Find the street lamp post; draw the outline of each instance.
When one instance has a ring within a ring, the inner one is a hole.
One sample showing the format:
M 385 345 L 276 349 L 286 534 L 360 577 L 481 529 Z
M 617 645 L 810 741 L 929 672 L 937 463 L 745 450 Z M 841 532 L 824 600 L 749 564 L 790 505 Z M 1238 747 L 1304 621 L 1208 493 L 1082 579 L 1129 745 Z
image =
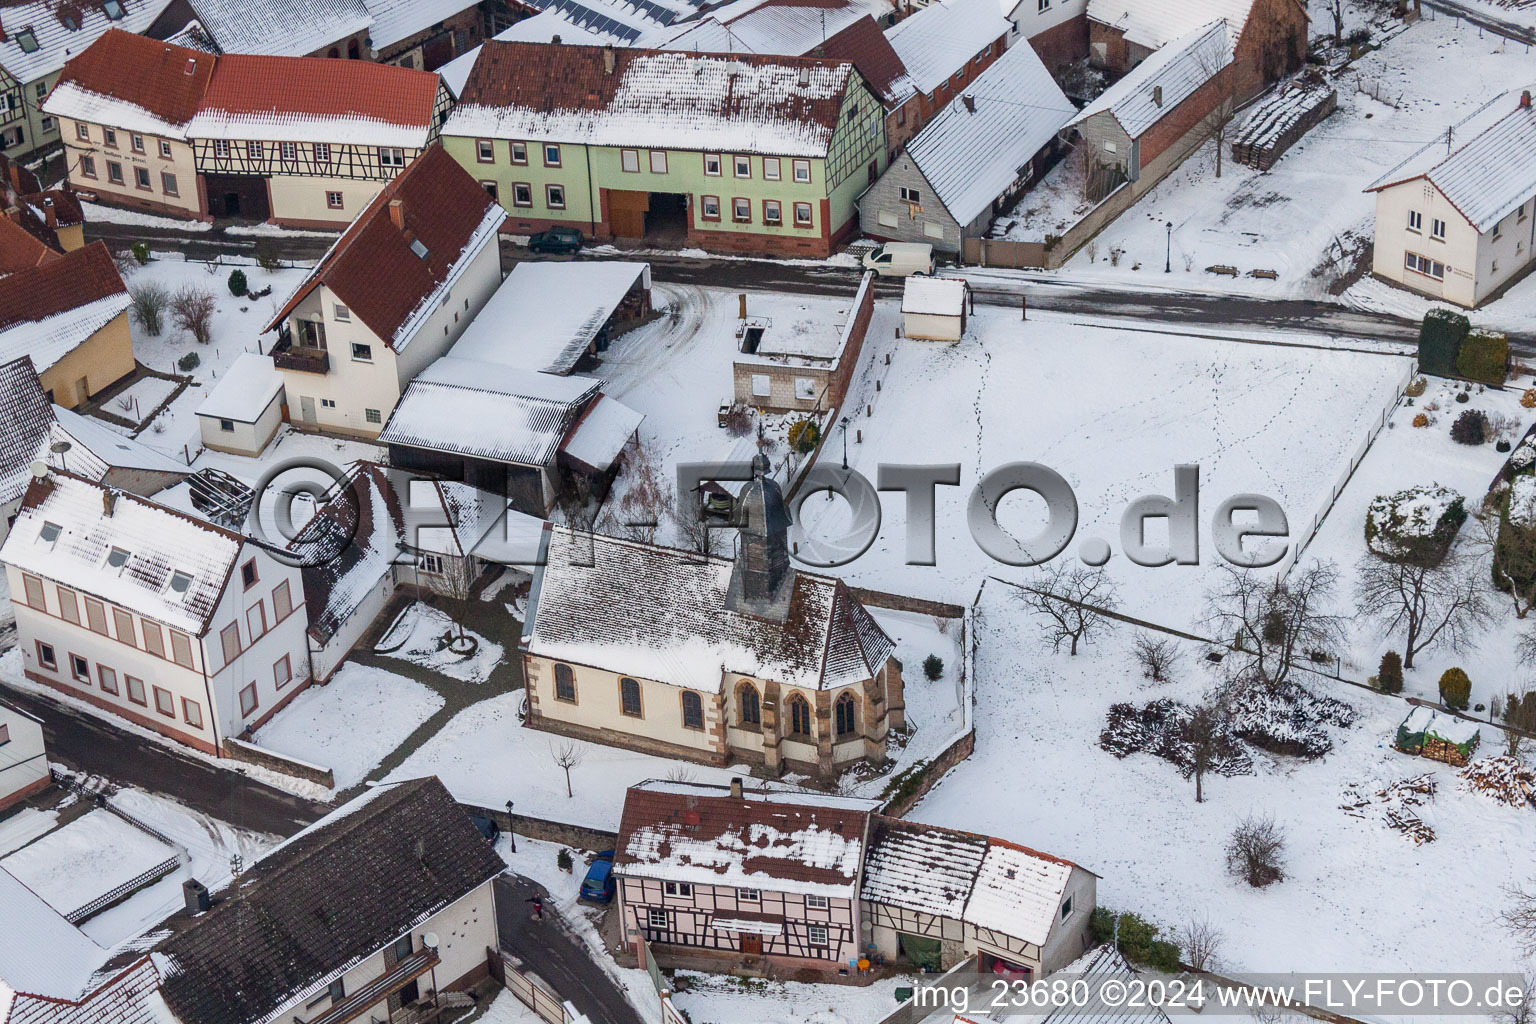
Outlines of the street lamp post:
M 510 852 L 516 853 L 515 834 L 513 827 L 512 813 L 514 804 L 512 800 L 507 800 L 506 805 L 509 821 L 508 830 L 508 834 L 510 846 Z
M 848 469 L 846 432 L 850 421 L 848 417 L 843 416 L 840 422 L 842 430 L 843 452 L 842 463 L 842 467 L 845 473 Z
M 1167 248 L 1165 256 L 1165 273 L 1171 273 L 1171 232 L 1173 228 L 1173 223 L 1169 220 L 1166 224 L 1167 236 Z

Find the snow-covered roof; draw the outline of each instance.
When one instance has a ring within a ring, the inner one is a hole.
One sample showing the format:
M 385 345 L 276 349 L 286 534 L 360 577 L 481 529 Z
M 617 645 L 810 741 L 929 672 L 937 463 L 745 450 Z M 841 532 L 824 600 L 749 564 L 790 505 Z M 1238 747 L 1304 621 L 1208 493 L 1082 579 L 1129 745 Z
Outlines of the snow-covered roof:
M 96 124 L 108 124 L 125 131 L 159 136 L 172 139 L 186 139 L 185 123 L 175 123 L 132 101 L 94 92 L 73 81 L 62 81 L 51 91 L 42 108 L 48 115 Z
M 966 281 L 954 278 L 939 278 L 913 275 L 905 278 L 901 311 L 906 314 L 949 316 L 961 317 L 964 309 Z
M 443 135 L 808 157 L 826 156 L 852 72 L 851 63 L 807 58 L 691 54 L 660 51 L 491 41 L 484 44 L 455 109 L 442 129 Z M 614 61 L 614 72 L 605 71 L 605 58 Z
M 1063 93 L 1031 46 L 1012 46 L 956 97 L 908 144 L 907 152 L 952 217 L 965 226 L 985 211 L 1016 182 L 1035 154 L 1049 143 L 1076 116 L 1076 109 Z
M 922 8 L 885 31 L 885 35 L 905 66 L 911 78 L 922 92 L 931 94 L 971 60 L 999 39 L 1005 39 L 1012 25 L 1001 12 L 997 0 L 940 0 Z
M 560 448 L 566 455 L 598 471 L 605 471 L 611 467 L 635 433 L 644 415 L 608 396 L 600 394 L 577 422 L 574 430 Z
M 560 374 L 570 373 L 632 288 L 650 289 L 651 276 L 649 263 L 600 260 L 569 262 L 525 261 L 518 263 L 455 343 L 453 356 Z M 551 296 L 559 296 L 559 302 L 550 302 Z
M 564 19 L 553 10 L 546 10 L 517 22 L 493 37 L 496 41 L 513 42 L 551 43 L 556 36 L 565 44 L 603 45 L 609 39 L 588 31 Z M 475 62 L 481 51 L 481 46 L 476 46 L 436 69 L 439 76 L 456 98 L 461 94 Z
M 1044 945 L 1054 924 L 1074 865 L 1069 862 L 991 838 L 964 911 L 964 920 L 978 927 L 996 930 L 1039 946 Z
M 413 480 L 410 506 L 414 509 L 433 502 L 441 506 L 445 518 L 450 525 L 446 527 L 418 527 L 408 541 L 415 550 L 459 557 L 472 552 L 508 508 L 509 501 L 505 496 L 458 482 L 434 479 Z
M 845 584 L 834 578 L 796 571 L 787 615 L 783 622 L 748 615 L 726 607 L 733 562 L 726 559 L 599 535 L 576 537 L 565 527 L 551 527 L 546 563 L 536 574 L 531 612 L 521 642 L 530 654 L 713 693 L 719 691 L 726 671 L 807 689 L 831 689 L 874 677 L 894 650 L 894 645 Z
M 1123 31 L 1125 40 L 1153 51 L 1215 20 L 1224 21 L 1231 46 L 1240 37 L 1252 10 L 1254 0 L 1089 0 L 1086 10 L 1088 19 Z
M 197 407 L 196 414 L 205 417 L 231 420 L 244 423 L 254 423 L 270 406 L 283 390 L 283 377 L 275 368 L 272 357 L 244 351 L 230 366 L 215 386 Z
M 689 791 L 640 785 L 627 791 L 614 862 L 615 875 L 855 899 L 869 811 L 863 801 L 842 805 L 753 798 L 744 785 L 740 799 L 717 787 Z
M 129 296 L 126 292 L 88 302 L 80 306 L 34 321 L 25 321 L 0 329 L 0 360 L 10 360 L 25 354 L 33 356 L 38 372 L 45 371 L 128 308 Z
M 95 973 L 108 958 L 108 952 L 99 947 L 26 886 L 4 869 L 0 867 L 0 928 L 10 939 L 0 944 L 0 1020 L 5 1020 L 7 990 L 58 999 L 76 1000 L 85 992 Z
M 31 466 L 48 442 L 53 415 L 51 406 L 29 358 L 23 355 L 0 366 L 0 504 L 12 502 L 20 497 L 31 478 Z
M 0 278 L 0 361 L 8 361 L 28 355 L 40 374 L 129 308 L 130 296 L 104 243 L 96 242 L 59 257 Z
M 473 457 L 530 466 L 548 466 L 571 425 L 587 401 L 597 392 L 601 382 L 589 378 L 560 376 L 450 355 L 437 360 L 408 385 L 379 438 L 381 442 L 457 453 Z
M 1102 1006 L 1079 1005 L 1070 1000 L 1049 1013 L 1040 1024 L 1169 1024 L 1170 1019 L 1162 1008 L 1154 1005 L 1144 1007 L 1128 1005 L 1131 1001 L 1113 1008 Z M 1059 972 L 1064 975 L 1084 978 L 1092 992 L 1103 993 L 1105 983 L 1114 980 L 1124 984 L 1136 978 L 1136 972 L 1113 944 L 1104 944 L 1088 951 Z
M 143 470 L 187 476 L 192 472 L 189 467 L 133 438 L 114 430 L 102 420 L 54 405 L 50 440 L 70 441 L 72 447 L 64 456 L 70 471 L 83 476 L 91 476 L 84 467 L 84 460 L 91 459 L 99 466 L 98 479 L 111 469 Z
M 1444 139 L 1430 143 L 1373 183 L 1366 191 L 1376 191 L 1421 177 L 1428 179 L 1479 233 L 1486 233 L 1536 194 L 1536 109 L 1522 100 L 1530 90 L 1514 89 L 1493 98 L 1455 126 L 1450 134 L 1452 148 L 1448 153 Z
M 138 496 L 60 472 L 30 483 L 15 522 L 0 554 L 2 561 L 197 636 L 203 634 L 242 549 L 241 535 Z M 111 565 L 122 554 L 122 565 Z
M 368 30 L 372 19 L 368 5 L 359 0 L 190 0 L 200 22 L 222 51 L 227 54 L 257 54 L 291 56 L 308 55 L 356 33 Z M 412 3 L 427 3 L 431 0 L 411 0 Z
M 43 104 L 44 113 L 176 139 L 186 139 L 185 126 L 193 117 L 210 83 L 217 57 L 204 52 L 113 28 L 69 61 Z
M 393 567 L 403 535 L 404 517 L 397 498 L 381 466 L 361 461 L 354 464 L 326 501 L 287 547 L 302 560 L 301 575 L 310 624 L 309 632 L 323 643 L 328 642 Z
M 371 17 L 370 44 L 375 51 L 384 50 L 476 5 L 477 0 L 363 0 Z
M 1079 124 L 1098 114 L 1107 113 L 1117 121 L 1128 136 L 1137 139 L 1229 64 L 1232 56 L 1226 23 L 1217 19 L 1161 47 L 1081 111 L 1072 123 Z
M 960 920 L 987 849 L 988 839 L 982 836 L 894 819 L 879 817 L 869 844 L 861 898 L 875 903 Z
M 675 21 L 690 16 L 699 8 L 706 5 L 707 0 L 528 0 L 528 6 L 552 13 L 584 31 L 620 45 L 634 45 L 644 37 L 661 30 Z
M 58 71 L 68 60 L 82 52 L 109 30 L 116 28 L 131 33 L 143 32 L 169 4 L 171 0 L 121 0 L 123 16 L 116 20 L 110 19 L 101 3 L 81 3 L 64 6 L 53 0 L 32 0 L 28 2 L 11 2 L 0 6 L 0 24 L 4 29 L 0 42 L 0 66 L 20 83 L 26 84 Z M 23 36 L 29 29 L 37 47 L 29 51 L 22 46 Z M 64 21 L 66 12 L 78 20 L 72 30 Z

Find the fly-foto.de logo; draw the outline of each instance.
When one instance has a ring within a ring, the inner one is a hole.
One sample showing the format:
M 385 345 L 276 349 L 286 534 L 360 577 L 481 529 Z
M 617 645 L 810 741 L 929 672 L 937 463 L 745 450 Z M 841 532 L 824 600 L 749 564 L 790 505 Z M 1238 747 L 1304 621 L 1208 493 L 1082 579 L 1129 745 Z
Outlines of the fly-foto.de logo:
M 865 554 L 879 536 L 881 527 L 880 491 L 904 494 L 907 565 L 936 565 L 937 488 L 961 486 L 960 464 L 881 464 L 874 484 L 857 470 L 822 463 L 810 468 L 788 503 L 795 560 L 816 567 L 844 566 Z M 1067 550 L 1077 531 L 1080 505 L 1068 480 L 1050 467 L 1034 462 L 1013 462 L 991 469 L 972 486 L 966 502 L 965 525 L 974 543 L 993 560 L 1006 565 L 1033 566 L 1049 562 Z M 1198 464 L 1175 465 L 1173 496 L 1153 494 L 1131 500 L 1120 517 L 1119 550 L 1139 566 L 1196 565 L 1200 562 L 1200 489 Z M 1239 493 L 1225 498 L 1209 516 L 1209 539 L 1222 559 L 1241 568 L 1264 568 L 1278 563 L 1287 553 L 1288 522 L 1278 502 L 1261 494 Z M 677 493 L 683 506 L 705 481 L 751 481 L 754 469 L 749 461 L 683 464 L 677 468 Z M 1046 522 L 1031 537 L 1014 536 L 998 522 L 998 508 L 1004 498 L 1017 491 L 1032 492 L 1045 502 Z M 847 526 L 835 536 L 823 536 L 806 529 L 803 511 L 809 498 L 832 492 L 848 504 Z M 1112 546 L 1104 537 L 1085 537 L 1078 544 L 1077 555 L 1086 565 L 1101 566 L 1111 558 Z M 1152 520 L 1166 521 L 1166 540 L 1151 540 L 1147 526 Z

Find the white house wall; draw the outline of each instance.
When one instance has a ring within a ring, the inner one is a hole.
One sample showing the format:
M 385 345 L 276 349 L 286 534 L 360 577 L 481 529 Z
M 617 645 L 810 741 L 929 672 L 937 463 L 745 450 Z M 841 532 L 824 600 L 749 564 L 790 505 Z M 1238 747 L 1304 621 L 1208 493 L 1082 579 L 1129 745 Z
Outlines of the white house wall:
M 1434 186 L 1425 180 L 1417 179 L 1387 188 L 1377 193 L 1373 263 L 1373 273 L 1425 295 L 1470 307 L 1477 302 L 1479 239 L 1477 231 Z M 1405 255 L 1409 251 L 1442 263 L 1446 267 L 1443 281 L 1405 268 Z M 1444 240 L 1432 238 L 1433 219 L 1445 220 L 1447 228 Z M 1410 212 L 1417 212 L 1422 218 L 1422 228 L 1410 227 Z
M 368 628 L 382 611 L 395 591 L 394 573 L 385 574 L 363 600 L 351 616 L 339 626 L 336 632 L 324 646 L 318 646 L 311 642 L 310 661 L 313 678 L 319 682 L 328 680 Z
M 32 717 L 0 703 L 0 725 L 5 726 L 6 742 L 0 743 L 0 808 L 6 807 L 8 803 L 40 785 L 46 785 L 49 775 L 42 725 Z

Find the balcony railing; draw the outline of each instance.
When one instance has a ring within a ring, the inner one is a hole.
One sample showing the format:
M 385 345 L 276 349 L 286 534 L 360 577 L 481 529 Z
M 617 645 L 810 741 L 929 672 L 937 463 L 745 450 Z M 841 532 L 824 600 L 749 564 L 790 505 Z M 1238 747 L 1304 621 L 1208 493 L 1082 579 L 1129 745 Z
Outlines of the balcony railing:
M 327 374 L 329 367 L 328 352 L 323 349 L 294 345 L 286 336 L 274 346 L 271 352 L 275 368 L 320 374 Z
M 423 949 L 399 961 L 385 973 L 367 982 L 306 1024 L 345 1024 L 358 1018 L 418 978 L 427 973 L 441 961 L 438 954 L 434 949 Z

